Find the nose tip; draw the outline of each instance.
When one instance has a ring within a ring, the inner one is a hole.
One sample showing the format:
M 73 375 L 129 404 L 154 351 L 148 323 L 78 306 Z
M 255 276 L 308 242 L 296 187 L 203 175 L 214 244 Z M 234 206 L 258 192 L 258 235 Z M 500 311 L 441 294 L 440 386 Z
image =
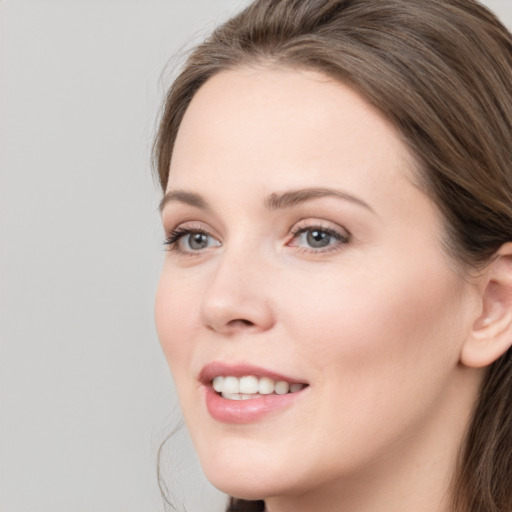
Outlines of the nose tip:
M 218 268 L 216 274 L 204 293 L 201 304 L 201 316 L 203 325 L 209 330 L 224 334 L 234 334 L 238 332 L 255 332 L 264 331 L 272 327 L 274 323 L 274 312 L 268 299 L 268 287 L 264 285 L 261 279 L 248 279 L 247 275 L 242 276 L 240 267 L 227 265 L 222 268 Z M 257 277 L 253 272 L 252 277 Z
M 238 332 L 255 332 L 264 331 L 270 328 L 273 324 L 273 317 L 271 309 L 266 302 L 255 296 L 247 297 L 243 300 L 237 300 L 235 295 L 231 295 L 224 288 L 222 301 L 218 296 L 215 298 L 210 295 L 207 299 L 203 301 L 202 310 L 202 320 L 207 329 L 222 334 L 234 334 Z

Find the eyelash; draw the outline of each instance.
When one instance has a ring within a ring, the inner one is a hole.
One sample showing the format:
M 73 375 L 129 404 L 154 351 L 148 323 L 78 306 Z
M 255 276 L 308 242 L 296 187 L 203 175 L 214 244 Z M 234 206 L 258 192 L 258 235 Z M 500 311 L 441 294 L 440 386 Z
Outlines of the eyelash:
M 341 234 L 338 230 L 318 224 L 313 224 L 301 225 L 299 224 L 292 229 L 291 232 L 292 237 L 290 242 L 286 244 L 289 246 L 295 247 L 302 252 L 313 254 L 326 253 L 338 250 L 340 246 L 349 244 L 351 240 L 351 236 L 347 231 L 346 234 Z M 304 233 L 312 232 L 314 231 L 318 231 L 326 234 L 333 238 L 334 242 L 322 248 L 315 248 L 300 246 L 295 246 L 291 243 Z
M 351 243 L 351 236 L 347 231 L 347 234 L 342 234 L 338 231 L 329 227 L 314 224 L 308 225 L 298 225 L 293 228 L 290 233 L 292 235 L 290 241 L 285 245 L 295 247 L 302 252 L 313 254 L 326 253 L 339 249 L 339 245 L 345 245 Z M 179 247 L 179 241 L 187 235 L 200 234 L 213 238 L 209 232 L 200 227 L 187 227 L 177 226 L 163 242 L 169 251 L 176 251 L 182 254 L 192 256 L 200 254 L 204 251 L 199 250 L 195 251 L 184 250 Z M 294 245 L 291 243 L 304 233 L 318 231 L 327 234 L 335 240 L 335 243 L 330 244 L 323 248 L 310 248 Z
M 178 226 L 172 230 L 168 237 L 164 240 L 164 244 L 168 250 L 173 250 L 187 254 L 199 253 L 201 251 L 185 251 L 180 249 L 178 243 L 182 238 L 188 235 L 201 234 L 207 236 L 212 236 L 205 230 L 199 227 L 189 226 L 191 227 L 186 227 Z

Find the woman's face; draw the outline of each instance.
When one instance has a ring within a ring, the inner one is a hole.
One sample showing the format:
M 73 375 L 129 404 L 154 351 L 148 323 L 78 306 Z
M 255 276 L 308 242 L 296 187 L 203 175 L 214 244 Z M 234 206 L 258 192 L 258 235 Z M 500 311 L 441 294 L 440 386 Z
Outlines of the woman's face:
M 257 498 L 305 493 L 363 474 L 398 471 L 428 450 L 449 451 L 446 436 L 460 434 L 469 405 L 461 396 L 459 353 L 478 304 L 471 284 L 461 278 L 442 248 L 443 223 L 433 202 L 414 183 L 413 161 L 395 129 L 354 91 L 315 72 L 267 69 L 242 69 L 214 75 L 195 95 L 181 124 L 172 159 L 167 194 L 163 202 L 163 223 L 169 242 L 156 299 L 156 318 L 159 337 L 173 375 L 185 419 L 207 477 L 223 491 L 242 497 Z

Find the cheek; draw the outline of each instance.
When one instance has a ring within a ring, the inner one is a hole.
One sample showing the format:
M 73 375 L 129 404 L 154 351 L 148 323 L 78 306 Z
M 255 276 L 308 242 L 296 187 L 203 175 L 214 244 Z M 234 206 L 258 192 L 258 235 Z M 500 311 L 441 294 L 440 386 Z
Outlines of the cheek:
M 290 339 L 301 340 L 300 347 L 304 358 L 315 363 L 311 370 L 320 369 L 317 376 L 321 380 L 341 383 L 337 393 L 353 390 L 373 402 L 392 388 L 405 395 L 409 389 L 427 389 L 436 378 L 445 378 L 457 364 L 460 344 L 464 332 L 459 311 L 460 300 L 454 284 L 454 278 L 444 266 L 426 270 L 422 278 L 416 266 L 404 262 L 399 273 L 381 267 L 371 274 L 367 271 L 363 274 L 356 270 L 330 273 L 330 278 L 312 280 L 306 294 L 290 287 L 287 311 L 289 315 Z
M 308 374 L 315 386 L 315 400 L 308 415 L 312 419 L 309 434 L 313 453 L 319 453 L 318 465 L 327 471 L 339 471 L 340 460 L 345 460 L 348 466 L 364 465 L 374 453 L 381 453 L 401 438 L 421 428 L 444 402 L 446 389 L 458 363 L 458 343 L 464 332 L 458 308 L 460 300 L 449 283 L 454 279 L 442 268 L 422 280 L 416 272 L 404 273 L 400 276 L 383 270 L 371 276 L 366 272 L 332 273 L 328 280 L 311 279 L 308 294 L 290 284 L 286 311 L 287 339 L 293 340 L 293 350 L 300 352 L 300 361 L 307 362 Z M 294 428 L 301 432 L 300 418 Z
M 174 277 L 172 273 L 168 272 L 165 267 L 159 281 L 155 299 L 155 322 L 160 343 L 174 378 L 178 381 L 181 375 L 189 372 L 193 346 L 189 339 L 198 323 L 193 321 L 198 314 L 198 303 L 197 296 L 194 291 L 180 285 Z

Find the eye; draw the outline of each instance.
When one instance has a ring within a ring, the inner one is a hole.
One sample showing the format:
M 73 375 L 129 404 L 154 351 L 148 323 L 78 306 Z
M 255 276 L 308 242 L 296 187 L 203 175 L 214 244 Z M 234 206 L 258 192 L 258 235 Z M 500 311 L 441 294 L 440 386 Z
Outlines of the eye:
M 304 243 L 313 248 L 321 248 L 325 247 L 329 245 L 333 242 L 334 237 L 332 234 L 323 230 L 315 229 L 313 230 L 308 230 L 300 234 L 300 241 Z
M 350 241 L 350 235 L 345 231 L 338 230 L 328 227 L 310 225 L 308 226 L 299 226 L 292 230 L 293 240 L 287 245 L 294 247 L 298 247 L 311 252 L 325 252 L 339 248 L 341 245 L 346 244 Z
M 208 248 L 221 246 L 221 243 L 215 238 L 204 230 L 195 228 L 178 227 L 172 231 L 169 237 L 165 240 L 164 244 L 169 247 L 170 250 L 175 250 L 184 253 L 190 253 L 199 252 Z

